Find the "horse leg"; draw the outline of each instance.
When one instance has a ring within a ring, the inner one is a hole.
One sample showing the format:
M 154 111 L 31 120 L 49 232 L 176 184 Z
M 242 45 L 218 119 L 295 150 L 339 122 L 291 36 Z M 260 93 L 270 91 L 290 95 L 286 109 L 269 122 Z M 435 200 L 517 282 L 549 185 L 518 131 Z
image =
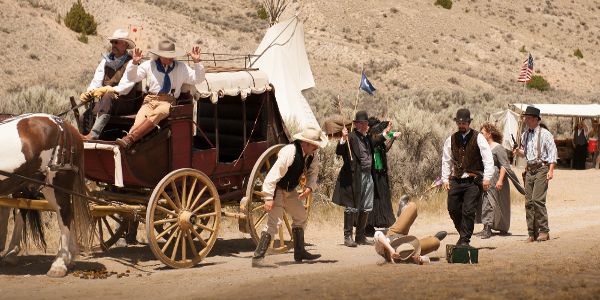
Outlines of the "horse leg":
M 10 213 L 11 208 L 4 207 L 0 207 L 0 257 L 1 257 L 6 245 L 6 239 L 8 231 L 8 221 Z
M 63 277 L 67 275 L 68 267 L 72 262 L 73 256 L 70 250 L 71 244 L 71 233 L 69 228 L 67 225 L 70 220 L 65 220 L 64 215 L 70 215 L 70 208 L 68 207 L 59 206 L 56 193 L 54 189 L 49 187 L 46 187 L 41 190 L 45 198 L 51 206 L 55 208 L 58 223 L 60 231 L 59 248 L 55 259 L 51 266 L 50 270 L 47 272 L 47 276 L 52 277 Z
M 6 252 L 2 258 L 2 262 L 6 264 L 12 265 L 16 265 L 18 261 L 18 255 L 21 250 L 21 243 L 23 234 L 24 226 L 24 219 L 22 214 L 20 210 L 16 210 L 16 213 L 14 219 L 14 225 L 12 237 Z

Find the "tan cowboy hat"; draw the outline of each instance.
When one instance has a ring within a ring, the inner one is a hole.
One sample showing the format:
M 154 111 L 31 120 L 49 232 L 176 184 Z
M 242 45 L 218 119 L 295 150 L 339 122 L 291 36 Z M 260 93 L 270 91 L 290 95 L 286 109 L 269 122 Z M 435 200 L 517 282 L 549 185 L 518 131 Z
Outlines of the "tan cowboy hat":
M 296 134 L 292 137 L 296 140 L 304 141 L 315 145 L 323 149 L 328 143 L 328 139 L 324 132 L 320 129 L 310 125 L 304 128 L 302 132 Z
M 131 49 L 135 48 L 136 44 L 130 39 L 129 38 L 129 32 L 125 30 L 121 29 L 116 29 L 112 36 L 108 38 L 109 41 L 118 40 L 125 41 L 128 45 L 127 49 Z
M 154 54 L 160 57 L 169 58 L 176 58 L 176 57 L 185 55 L 186 53 L 185 51 L 176 49 L 175 45 L 172 41 L 168 40 L 163 40 L 158 43 L 158 45 L 156 49 L 150 49 L 149 52 Z
M 395 253 L 392 255 L 392 259 L 396 262 L 402 262 L 407 261 L 414 256 L 419 256 L 421 253 L 421 248 L 420 241 L 416 237 L 409 235 L 405 235 L 394 239 L 389 244 L 395 249 Z

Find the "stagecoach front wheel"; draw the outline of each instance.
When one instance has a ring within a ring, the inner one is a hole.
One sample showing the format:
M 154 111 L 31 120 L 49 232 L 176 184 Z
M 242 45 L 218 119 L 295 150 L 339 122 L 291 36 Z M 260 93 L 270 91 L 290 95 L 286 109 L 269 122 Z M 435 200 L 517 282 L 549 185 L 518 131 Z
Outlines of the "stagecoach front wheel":
M 244 206 L 244 213 L 246 217 L 247 229 L 256 245 L 260 238 L 260 234 L 264 229 L 267 222 L 267 213 L 264 209 L 264 200 L 261 193 L 264 180 L 267 174 L 274 164 L 277 159 L 277 155 L 279 151 L 285 145 L 279 144 L 267 149 L 259 158 L 256 162 L 249 177 L 246 192 L 246 202 Z M 287 251 L 293 247 L 292 228 L 292 218 L 285 212 L 278 225 L 278 232 L 272 239 L 269 249 L 269 253 L 282 253 Z M 306 204 L 307 213 L 310 213 L 310 203 L 312 199 L 308 198 Z
M 121 238 L 125 237 L 125 232 L 128 225 L 128 220 L 119 214 L 107 214 L 109 215 L 98 216 L 94 216 L 93 221 L 95 227 L 92 246 L 92 251 L 107 251 Z
M 162 179 L 155 188 L 150 198 L 146 214 L 146 229 L 149 246 L 156 257 L 165 265 L 175 268 L 186 268 L 198 264 L 211 250 L 216 240 L 220 224 L 221 210 L 219 195 L 216 188 L 208 176 L 201 172 L 194 169 L 180 169 L 171 172 Z

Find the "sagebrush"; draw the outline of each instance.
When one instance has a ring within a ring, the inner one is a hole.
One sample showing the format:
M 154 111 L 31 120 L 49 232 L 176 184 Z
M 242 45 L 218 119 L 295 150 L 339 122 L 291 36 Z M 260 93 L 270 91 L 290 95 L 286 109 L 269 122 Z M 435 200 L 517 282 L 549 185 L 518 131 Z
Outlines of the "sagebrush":
M 96 33 L 97 24 L 92 15 L 86 12 L 80 0 L 78 0 L 71 8 L 65 16 L 64 21 L 65 26 L 78 33 L 81 33 L 87 35 L 95 35 Z

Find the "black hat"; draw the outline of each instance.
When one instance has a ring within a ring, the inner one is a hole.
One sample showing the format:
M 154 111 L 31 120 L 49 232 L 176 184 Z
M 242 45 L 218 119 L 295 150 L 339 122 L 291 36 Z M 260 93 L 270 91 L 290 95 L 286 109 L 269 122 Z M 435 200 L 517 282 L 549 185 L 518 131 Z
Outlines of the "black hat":
M 456 118 L 455 116 L 454 121 L 459 122 L 471 122 L 472 120 L 472 118 L 470 116 L 470 112 L 469 110 L 465 108 L 460 108 L 462 109 L 458 109 L 456 113 Z
M 361 121 L 367 121 L 369 120 L 368 115 L 366 111 L 358 111 L 355 116 L 354 122 Z
M 540 110 L 537 108 L 532 106 L 528 106 L 523 114 L 525 116 L 530 115 L 528 116 L 533 116 L 538 118 L 538 120 L 541 120 L 540 114 Z

